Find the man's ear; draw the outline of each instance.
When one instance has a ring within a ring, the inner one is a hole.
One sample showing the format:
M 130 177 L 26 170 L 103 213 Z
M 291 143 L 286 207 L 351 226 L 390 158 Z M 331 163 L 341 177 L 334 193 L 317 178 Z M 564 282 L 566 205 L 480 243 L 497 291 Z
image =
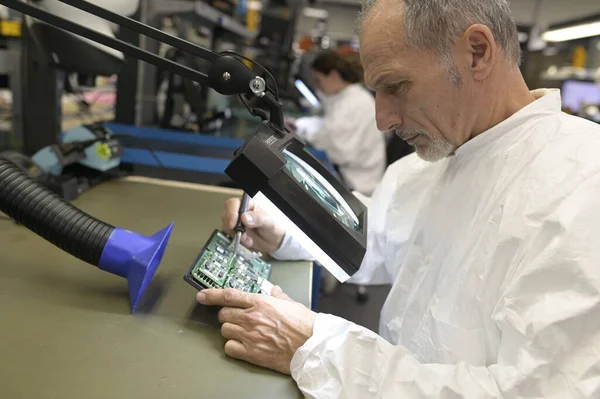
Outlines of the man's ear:
M 486 25 L 476 24 L 468 28 L 460 39 L 462 49 L 468 60 L 467 70 L 476 81 L 485 80 L 492 70 L 496 62 L 498 46 L 491 31 Z

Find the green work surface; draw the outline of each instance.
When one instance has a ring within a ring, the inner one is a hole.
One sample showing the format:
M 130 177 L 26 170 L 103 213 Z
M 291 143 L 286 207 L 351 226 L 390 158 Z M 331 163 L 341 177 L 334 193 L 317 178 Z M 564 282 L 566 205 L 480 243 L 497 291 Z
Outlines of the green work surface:
M 301 396 L 292 378 L 226 357 L 223 352 L 224 339 L 220 335 L 216 309 L 199 306 L 195 300 L 196 290 L 185 282 L 182 278 L 213 230 L 219 227 L 224 200 L 239 192 L 216 192 L 210 188 L 179 184 L 164 186 L 149 181 L 133 180 L 108 182 L 89 191 L 73 203 L 90 214 L 114 225 L 149 236 L 175 220 L 173 233 L 161 264 L 136 313 L 131 315 L 126 280 L 99 270 L 68 255 L 29 231 L 7 219 L 0 222 L 0 398 L 114 399 L 135 398 L 296 398 Z M 274 263 L 271 281 L 281 286 L 290 296 L 306 305 L 310 303 L 312 266 L 309 262 Z

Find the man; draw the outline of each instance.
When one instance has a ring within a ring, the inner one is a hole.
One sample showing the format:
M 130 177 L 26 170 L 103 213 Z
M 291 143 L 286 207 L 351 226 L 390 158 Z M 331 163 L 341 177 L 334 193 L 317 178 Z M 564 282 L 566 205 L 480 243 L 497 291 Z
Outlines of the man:
M 414 146 L 420 159 L 410 155 L 392 166 L 371 199 L 368 252 L 354 280 L 365 283 L 394 283 L 381 315 L 379 335 L 332 315 L 315 314 L 285 297 L 278 288 L 272 298 L 229 291 L 209 291 L 198 293 L 199 302 L 226 306 L 220 313 L 227 344 L 224 350 L 231 356 L 291 374 L 306 397 L 323 398 L 600 398 L 600 139 L 600 128 L 592 123 L 560 113 L 560 92 L 528 90 L 518 70 L 519 50 L 516 29 L 506 0 L 377 0 L 364 15 L 361 32 L 361 51 L 367 83 L 377 91 L 377 119 L 380 130 L 391 129 Z M 258 208 L 246 214 L 244 221 L 251 229 L 243 243 L 289 258 L 302 255 L 295 242 Z M 227 228 L 234 226 L 236 203 L 230 200 L 223 218 Z

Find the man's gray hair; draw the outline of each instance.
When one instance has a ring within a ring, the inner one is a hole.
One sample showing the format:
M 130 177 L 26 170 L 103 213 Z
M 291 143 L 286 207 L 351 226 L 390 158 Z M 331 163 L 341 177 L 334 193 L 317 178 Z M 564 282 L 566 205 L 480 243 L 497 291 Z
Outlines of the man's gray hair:
M 404 5 L 404 26 L 406 45 L 415 48 L 435 51 L 442 59 L 446 65 L 452 61 L 451 56 L 452 48 L 458 36 L 462 35 L 472 24 L 481 24 L 487 26 L 491 31 L 495 39 L 510 61 L 516 66 L 520 65 L 521 52 L 517 29 L 507 0 L 393 0 Z M 358 26 L 359 30 L 371 10 L 376 4 L 378 0 L 367 0 L 363 5 L 363 10 L 359 16 Z

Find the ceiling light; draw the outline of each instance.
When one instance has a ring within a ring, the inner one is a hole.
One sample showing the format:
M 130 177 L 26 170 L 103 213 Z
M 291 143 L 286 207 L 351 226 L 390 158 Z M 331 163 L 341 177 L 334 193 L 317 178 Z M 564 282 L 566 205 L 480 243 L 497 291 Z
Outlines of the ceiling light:
M 319 9 L 310 7 L 307 7 L 303 9 L 303 15 L 310 18 L 323 19 L 327 19 L 328 17 L 328 11 L 323 9 Z
M 569 27 L 556 29 L 547 31 L 542 35 L 542 39 L 549 42 L 561 42 L 584 38 L 596 36 L 600 36 L 600 21 L 577 25 Z

